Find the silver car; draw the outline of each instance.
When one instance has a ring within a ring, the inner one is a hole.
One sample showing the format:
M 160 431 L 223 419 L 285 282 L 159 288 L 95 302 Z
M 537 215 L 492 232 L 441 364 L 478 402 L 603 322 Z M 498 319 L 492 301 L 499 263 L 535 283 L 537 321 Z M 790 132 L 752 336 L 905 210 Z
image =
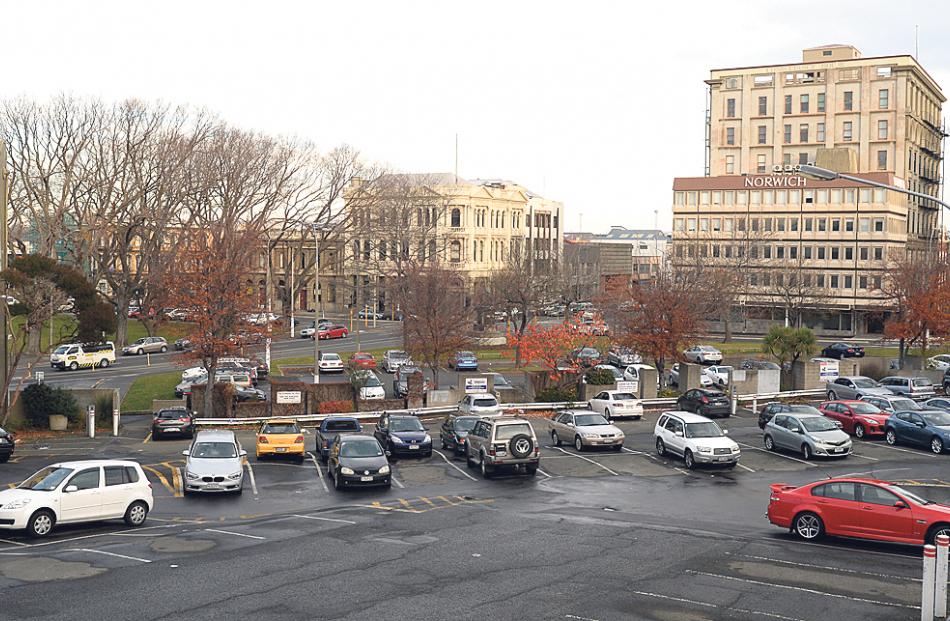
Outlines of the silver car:
M 864 396 L 874 396 L 881 395 L 885 396 L 894 394 L 889 390 L 870 378 L 862 376 L 852 376 L 850 377 L 839 377 L 834 380 L 827 383 L 827 394 L 828 400 L 857 400 Z
M 162 337 L 156 337 L 144 337 L 137 340 L 122 348 L 122 355 L 141 355 L 147 353 L 165 353 L 168 349 L 168 345 L 166 339 Z
M 846 457 L 851 453 L 852 443 L 849 435 L 843 431 L 835 421 L 820 415 L 780 413 L 774 416 L 764 427 L 764 446 L 768 450 L 784 449 L 801 453 L 807 461 L 815 456 L 838 457 Z
M 244 472 L 243 464 L 246 451 L 242 449 L 233 431 L 225 430 L 198 431 L 190 448 L 181 453 L 187 457 L 185 468 L 184 493 L 199 492 L 209 492 L 220 493 L 225 492 L 242 493 Z
M 549 422 L 550 434 L 552 442 L 555 446 L 560 446 L 564 442 L 571 442 L 579 452 L 589 447 L 610 447 L 614 450 L 621 451 L 625 437 L 623 433 L 618 427 L 613 425 L 599 413 L 588 411 L 565 411 L 555 415 Z
M 901 395 L 916 399 L 925 399 L 935 396 L 935 388 L 932 381 L 926 377 L 910 377 L 890 376 L 881 379 L 880 384 L 892 392 Z

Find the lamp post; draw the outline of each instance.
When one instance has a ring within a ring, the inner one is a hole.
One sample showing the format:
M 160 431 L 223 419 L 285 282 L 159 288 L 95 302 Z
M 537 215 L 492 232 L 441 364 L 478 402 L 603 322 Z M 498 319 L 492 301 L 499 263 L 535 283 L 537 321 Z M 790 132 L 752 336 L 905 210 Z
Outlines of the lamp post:
M 323 312 L 322 299 L 320 295 L 319 278 L 319 265 L 320 261 L 319 246 L 319 240 L 320 234 L 325 228 L 315 221 L 311 226 L 314 234 L 315 244 L 314 271 L 314 293 L 320 315 L 322 318 Z M 319 330 L 316 316 L 315 315 L 313 336 L 314 344 L 314 384 L 319 383 Z

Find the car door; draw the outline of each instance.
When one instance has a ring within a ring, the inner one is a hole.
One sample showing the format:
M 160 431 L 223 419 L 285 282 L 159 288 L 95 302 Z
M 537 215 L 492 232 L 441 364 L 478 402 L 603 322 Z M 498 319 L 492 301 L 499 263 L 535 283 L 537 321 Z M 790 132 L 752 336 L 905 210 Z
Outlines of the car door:
M 919 446 L 929 446 L 929 433 L 926 428 L 926 424 L 924 420 L 920 415 L 913 413 L 909 413 L 906 422 L 903 426 L 904 437 L 910 442 Z
M 135 497 L 135 487 L 128 477 L 124 466 L 103 466 L 104 478 L 104 484 L 101 491 L 101 513 L 103 518 L 114 518 L 123 516 L 128 506 Z
M 839 399 L 851 399 L 856 398 L 856 392 L 853 383 L 849 380 L 845 378 L 839 378 L 834 382 L 835 386 L 833 389 Z
M 686 444 L 685 435 L 685 427 L 682 421 L 674 417 L 671 417 L 667 422 L 664 442 L 669 450 L 678 455 L 683 456 Z
M 605 410 L 609 405 L 610 395 L 606 392 L 600 392 L 590 401 L 591 410 L 603 414 Z
M 101 475 L 101 467 L 97 466 L 83 469 L 73 475 L 63 487 L 60 499 L 60 511 L 59 522 L 74 522 L 97 519 L 100 515 L 102 504 Z M 75 491 L 65 491 L 71 487 L 76 487 Z
M 691 412 L 693 411 L 693 407 L 691 402 L 694 391 L 690 390 L 684 393 L 679 397 L 678 402 L 678 409 Z
M 834 404 L 836 409 L 834 420 L 840 422 L 845 433 L 854 434 L 854 413 L 850 407 L 844 404 Z
M 573 414 L 569 412 L 563 413 L 555 419 L 554 429 L 558 435 L 558 438 L 562 441 L 569 443 L 573 442 L 574 430 L 573 421 Z
M 858 486 L 861 509 L 861 529 L 866 536 L 890 539 L 896 538 L 905 539 L 914 537 L 916 523 L 911 505 L 902 500 L 895 494 L 879 486 L 860 482 Z M 899 501 L 904 504 L 902 508 L 894 505 Z
M 794 431 L 798 425 L 797 421 L 788 415 L 778 414 L 773 419 L 774 424 L 773 439 L 776 445 L 785 449 L 798 450 L 799 446 L 798 439 L 798 434 Z
M 857 497 L 857 484 L 850 482 L 832 482 L 813 488 L 814 503 L 818 506 L 827 533 L 849 536 L 860 536 L 862 532 L 863 511 Z
M 388 432 L 388 415 L 385 414 L 380 417 L 374 431 L 374 435 L 383 447 L 388 447 L 389 443 Z

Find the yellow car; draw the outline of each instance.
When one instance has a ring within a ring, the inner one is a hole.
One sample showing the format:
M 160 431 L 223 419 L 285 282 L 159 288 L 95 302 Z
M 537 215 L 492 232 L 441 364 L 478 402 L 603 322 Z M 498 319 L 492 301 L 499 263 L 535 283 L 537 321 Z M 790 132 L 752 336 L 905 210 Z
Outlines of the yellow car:
M 303 433 L 297 422 L 291 419 L 271 419 L 263 423 L 257 435 L 256 450 L 256 456 L 258 460 L 266 456 L 293 456 L 298 463 L 303 461 L 305 453 L 305 445 Z

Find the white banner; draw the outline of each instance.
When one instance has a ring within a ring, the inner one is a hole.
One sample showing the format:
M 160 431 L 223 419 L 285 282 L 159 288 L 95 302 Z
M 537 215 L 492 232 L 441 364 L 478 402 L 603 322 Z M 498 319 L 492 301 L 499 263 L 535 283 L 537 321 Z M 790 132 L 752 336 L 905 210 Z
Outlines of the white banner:
M 300 404 L 302 399 L 302 395 L 301 391 L 277 391 L 276 394 L 275 403 L 280 404 Z

